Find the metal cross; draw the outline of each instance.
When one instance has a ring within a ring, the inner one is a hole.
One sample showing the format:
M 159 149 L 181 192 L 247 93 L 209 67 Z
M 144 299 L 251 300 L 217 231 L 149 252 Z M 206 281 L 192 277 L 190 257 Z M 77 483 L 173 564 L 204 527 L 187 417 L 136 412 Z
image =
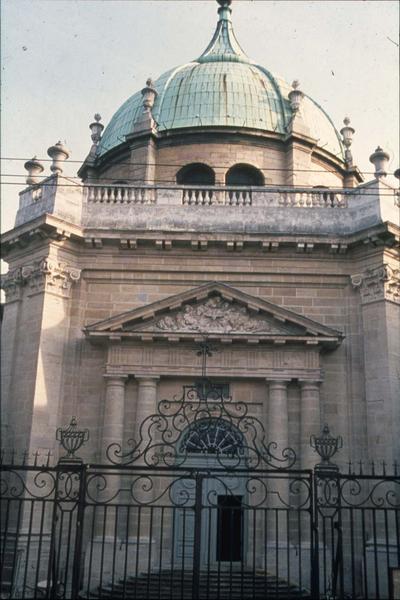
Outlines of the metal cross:
M 213 352 L 215 351 L 215 348 L 211 346 L 208 342 L 207 338 L 205 336 L 204 341 L 200 342 L 199 347 L 200 349 L 196 352 L 197 356 L 201 356 L 202 358 L 202 378 L 204 379 L 206 378 L 207 366 L 207 358 L 213 356 Z

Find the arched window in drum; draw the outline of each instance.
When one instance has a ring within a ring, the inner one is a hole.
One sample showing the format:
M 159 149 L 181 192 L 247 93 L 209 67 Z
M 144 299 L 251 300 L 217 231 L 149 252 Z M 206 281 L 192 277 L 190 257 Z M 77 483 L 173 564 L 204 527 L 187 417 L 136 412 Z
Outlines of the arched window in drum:
M 264 177 L 261 171 L 255 167 L 251 165 L 245 164 L 237 164 L 230 168 L 226 174 L 225 180 L 226 186 L 263 186 L 265 183 Z
M 194 163 L 183 166 L 178 172 L 176 176 L 177 185 L 202 185 L 211 186 L 215 185 L 215 174 L 212 168 L 205 164 L 201 163 Z

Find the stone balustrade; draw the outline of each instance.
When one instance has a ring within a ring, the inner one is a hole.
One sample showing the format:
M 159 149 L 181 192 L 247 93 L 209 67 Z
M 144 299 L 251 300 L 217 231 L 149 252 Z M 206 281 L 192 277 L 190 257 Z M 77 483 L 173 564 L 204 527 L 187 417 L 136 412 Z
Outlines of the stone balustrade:
M 165 198 L 168 197 L 168 204 L 188 206 L 194 205 L 199 206 L 217 205 L 222 206 L 260 206 L 306 208 L 346 208 L 348 195 L 354 195 L 355 191 L 351 190 L 320 189 L 271 187 L 257 188 L 210 186 L 180 186 L 134 185 L 100 185 L 94 184 L 83 186 L 85 196 L 88 203 L 125 204 L 165 204 Z
M 227 188 L 212 187 L 208 188 L 200 187 L 193 187 L 187 188 L 185 187 L 182 191 L 182 205 L 211 205 L 215 204 L 219 205 L 240 206 L 252 205 L 252 191 L 245 188 Z
M 344 208 L 348 206 L 347 199 L 349 194 L 354 192 L 339 190 L 311 189 L 301 190 L 293 189 L 287 190 L 279 190 L 271 200 L 270 205 L 276 206 L 306 208 Z
M 152 204 L 155 202 L 156 194 L 156 188 L 153 186 L 138 186 L 116 185 L 87 185 L 83 187 L 88 202 L 111 203 L 120 203 L 148 204 Z
M 292 232 L 319 234 L 344 234 L 364 229 L 386 221 L 398 223 L 398 198 L 396 190 L 375 180 L 354 189 L 332 188 L 306 188 L 283 186 L 250 187 L 159 185 L 138 184 L 128 185 L 81 184 L 57 174 L 50 177 L 41 184 L 29 187 L 20 194 L 20 202 L 16 220 L 16 227 L 46 214 L 54 215 L 70 223 L 85 227 L 128 227 L 134 230 L 186 230 L 207 232 L 221 230 L 228 231 L 265 232 L 278 233 Z M 329 218 L 321 217 L 329 211 Z

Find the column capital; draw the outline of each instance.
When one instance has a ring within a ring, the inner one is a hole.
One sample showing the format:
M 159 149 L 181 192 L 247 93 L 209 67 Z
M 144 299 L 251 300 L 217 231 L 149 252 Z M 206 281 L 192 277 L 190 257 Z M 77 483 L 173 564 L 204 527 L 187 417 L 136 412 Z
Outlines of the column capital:
M 122 374 L 107 374 L 109 373 L 103 374 L 103 376 L 106 381 L 106 385 L 125 385 L 127 378 L 128 380 L 128 375 Z
M 134 375 L 135 380 L 137 380 L 139 384 L 144 385 L 155 385 L 160 380 L 160 376 L 152 375 Z
M 266 378 L 267 385 L 271 388 L 271 387 L 278 388 L 276 387 L 281 387 L 286 389 L 288 385 L 291 381 L 291 378 L 278 378 L 274 379 Z
M 305 389 L 318 389 L 320 386 L 322 382 L 321 380 L 300 380 L 299 383 L 302 390 Z

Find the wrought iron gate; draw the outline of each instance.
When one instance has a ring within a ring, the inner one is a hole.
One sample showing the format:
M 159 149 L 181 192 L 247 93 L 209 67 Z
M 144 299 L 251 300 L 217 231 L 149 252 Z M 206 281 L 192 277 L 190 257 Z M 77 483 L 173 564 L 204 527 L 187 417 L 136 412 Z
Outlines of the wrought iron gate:
M 113 443 L 108 449 L 108 464 L 85 465 L 74 456 L 86 433 L 78 431 L 76 423 L 58 433 L 68 454 L 53 468 L 48 463 L 18 464 L 16 459 L 2 465 L 1 560 L 2 598 L 135 598 L 139 600 L 175 598 L 187 599 L 242 598 L 389 598 L 389 569 L 400 565 L 399 476 L 342 474 L 329 461 L 336 441 L 327 432 L 312 441 L 323 460 L 314 471 L 296 469 L 295 453 L 267 441 L 261 422 L 247 412 L 247 404 L 234 402 L 213 385 L 185 388 L 182 398 L 159 403 L 158 412 L 140 424 L 128 451 Z

